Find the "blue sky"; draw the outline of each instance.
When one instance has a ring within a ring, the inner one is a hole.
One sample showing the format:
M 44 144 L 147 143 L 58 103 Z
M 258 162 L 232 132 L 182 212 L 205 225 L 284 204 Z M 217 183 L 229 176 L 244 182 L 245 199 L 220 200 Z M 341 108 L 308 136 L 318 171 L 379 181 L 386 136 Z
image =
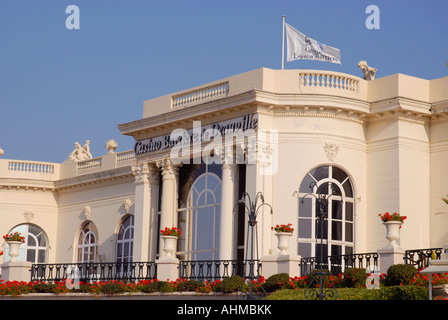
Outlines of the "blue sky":
M 281 69 L 282 15 L 286 15 L 286 22 L 313 39 L 341 50 L 342 65 L 304 60 L 286 63 L 286 69 L 326 69 L 362 76 L 356 65 L 359 60 L 366 60 L 370 65 L 378 68 L 377 77 L 400 73 L 428 79 L 448 76 L 448 2 L 444 0 L 417 1 L 411 0 L 322 0 L 318 1 L 286 0 L 165 1 L 145 0 L 0 0 L 0 147 L 6 152 L 0 159 L 16 159 L 55 162 L 63 162 L 74 148 L 76 140 L 83 144 L 89 138 L 93 157 L 104 155 L 104 143 L 113 137 L 118 143 L 118 151 L 133 149 L 133 138 L 120 135 L 116 125 L 141 119 L 143 101 L 159 96 L 262 67 Z M 380 30 L 368 30 L 364 24 L 368 16 L 365 12 L 367 5 L 377 5 L 380 10 Z M 80 30 L 68 30 L 65 25 L 68 15 L 65 11 L 68 5 L 77 5 L 80 10 Z

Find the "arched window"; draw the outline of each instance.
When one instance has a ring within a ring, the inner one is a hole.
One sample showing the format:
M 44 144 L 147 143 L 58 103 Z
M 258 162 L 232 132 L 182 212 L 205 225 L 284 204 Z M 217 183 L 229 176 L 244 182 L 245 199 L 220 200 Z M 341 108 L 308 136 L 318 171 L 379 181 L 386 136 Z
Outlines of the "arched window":
M 189 191 L 185 207 L 179 210 L 179 216 L 180 228 L 183 233 L 180 240 L 179 255 L 186 260 L 218 260 L 219 236 L 219 223 L 221 200 L 221 180 L 217 173 L 216 164 L 207 165 L 203 164 L 201 169 L 198 170 L 199 175 L 194 181 Z
M 98 234 L 97 229 L 94 223 L 88 220 L 82 227 L 79 236 L 77 249 L 78 253 L 77 260 L 82 263 L 87 262 L 97 262 L 98 250 Z
M 20 246 L 19 253 L 17 260 L 22 261 L 28 261 L 34 263 L 46 263 L 47 258 L 48 242 L 47 236 L 43 230 L 37 226 L 32 224 L 24 224 L 17 226 L 8 233 L 12 233 L 19 232 L 25 239 L 25 243 Z M 8 254 L 9 250 L 6 244 L 5 253 L 5 262 L 11 260 Z
M 116 252 L 116 258 L 117 262 L 132 262 L 133 247 L 134 229 L 134 216 L 130 215 L 123 220 L 121 224 L 118 232 Z
M 348 175 L 341 169 L 335 166 L 320 166 L 310 171 L 304 178 L 301 183 L 299 190 L 298 239 L 298 253 L 303 257 L 320 257 L 321 238 L 323 238 L 323 256 L 350 254 L 354 253 L 354 197 L 352 184 Z M 319 218 L 317 220 L 316 198 L 319 194 L 328 199 L 326 210 L 327 216 L 321 230 Z

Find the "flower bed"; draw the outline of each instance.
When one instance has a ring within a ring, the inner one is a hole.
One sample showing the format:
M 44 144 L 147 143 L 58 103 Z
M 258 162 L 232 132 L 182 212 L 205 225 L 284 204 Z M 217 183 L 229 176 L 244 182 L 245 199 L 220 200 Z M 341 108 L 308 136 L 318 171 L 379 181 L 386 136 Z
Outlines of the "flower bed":
M 222 280 L 200 282 L 200 281 L 180 279 L 173 281 L 148 280 L 135 283 L 126 283 L 119 281 L 102 281 L 90 283 L 81 282 L 77 285 L 63 281 L 51 284 L 39 282 L 5 282 L 0 279 L 0 295 L 11 295 L 16 296 L 24 294 L 41 293 L 60 295 L 65 294 L 91 294 L 95 296 L 121 294 L 166 294 L 170 293 L 193 294 L 230 294 L 240 291 L 247 292 L 250 288 L 250 283 L 239 276 Z M 252 281 L 252 289 L 254 293 L 272 293 L 271 288 L 276 287 L 274 292 L 285 290 L 289 292 L 286 296 L 291 297 L 298 294 L 291 294 L 291 290 L 301 292 L 310 285 L 313 276 L 291 277 L 284 277 L 284 274 L 278 274 L 266 279 L 262 277 Z M 391 286 L 385 285 L 386 274 L 380 275 L 381 292 L 381 299 L 395 295 L 414 296 L 421 297 L 422 289 L 428 290 L 429 275 L 418 273 L 407 282 Z M 365 279 L 362 275 L 366 269 L 348 269 L 344 274 L 325 276 L 323 286 L 327 288 L 331 286 L 343 289 L 344 292 L 360 292 L 367 297 L 362 289 L 372 292 L 378 290 L 367 290 L 365 286 Z M 448 284 L 448 274 L 433 274 L 432 279 L 432 286 Z M 434 296 L 434 300 L 445 299 L 441 296 Z M 369 294 L 369 300 L 377 296 Z M 320 281 L 315 281 L 317 288 Z M 394 287 L 404 287 L 398 290 Z M 315 272 L 314 277 L 319 274 Z M 276 282 L 274 287 L 272 281 Z

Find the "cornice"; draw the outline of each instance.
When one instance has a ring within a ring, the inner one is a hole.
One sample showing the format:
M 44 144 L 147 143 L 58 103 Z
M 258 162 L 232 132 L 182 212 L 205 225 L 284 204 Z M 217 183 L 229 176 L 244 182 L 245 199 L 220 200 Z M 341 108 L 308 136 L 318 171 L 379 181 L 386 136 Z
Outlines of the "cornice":
M 191 126 L 191 121 L 211 121 L 218 113 L 222 116 L 230 116 L 236 112 L 241 112 L 242 106 L 246 109 L 246 113 L 250 112 L 250 107 L 252 103 L 256 101 L 256 90 L 251 90 L 240 94 L 209 101 L 191 106 L 187 106 L 179 109 L 174 109 L 171 111 L 161 115 L 145 118 L 128 123 L 117 125 L 123 135 L 128 135 L 132 136 L 137 140 L 162 134 L 170 133 L 174 129 L 180 126 Z
M 55 191 L 54 181 L 42 181 L 29 179 L 11 178 L 0 178 L 0 189 L 15 190 L 35 191 L 39 190 L 44 191 L 48 191 L 52 192 Z
M 346 120 L 355 122 L 361 124 L 363 124 L 366 117 L 369 115 L 363 112 L 356 111 L 349 109 L 338 108 L 323 106 L 284 106 L 262 105 L 264 106 L 257 109 L 257 113 L 262 114 L 279 117 L 313 117 L 328 118 Z
M 132 181 L 134 181 L 133 173 L 131 165 L 89 174 L 87 174 L 78 176 L 56 181 L 54 184 L 57 191 L 81 187 L 91 186 L 112 181 L 120 181 L 128 178 Z

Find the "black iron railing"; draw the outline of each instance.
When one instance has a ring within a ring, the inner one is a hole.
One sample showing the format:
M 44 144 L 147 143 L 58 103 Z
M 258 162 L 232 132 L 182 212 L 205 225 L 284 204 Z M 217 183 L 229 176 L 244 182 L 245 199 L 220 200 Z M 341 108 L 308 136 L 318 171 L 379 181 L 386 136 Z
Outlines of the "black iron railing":
M 430 259 L 441 259 L 442 251 L 443 253 L 443 248 L 432 248 L 428 249 L 405 250 L 404 260 L 404 264 L 409 264 L 414 265 L 417 269 L 421 269 L 427 267 Z
M 128 282 L 156 279 L 157 273 L 157 265 L 153 262 L 113 262 L 107 263 L 73 263 L 39 264 L 32 264 L 31 273 L 31 281 L 40 281 L 52 283 L 69 279 L 78 280 L 84 282 L 106 281 L 117 280 Z
M 261 263 L 257 260 L 197 260 L 195 261 L 180 261 L 179 266 L 179 278 L 188 280 L 211 281 L 220 280 L 224 278 L 235 276 L 240 276 L 244 278 L 255 277 L 261 276 Z
M 342 273 L 348 268 L 361 268 L 374 267 L 379 268 L 379 253 L 357 253 L 355 254 L 338 255 L 328 256 L 324 256 L 322 263 L 319 257 L 313 257 L 301 258 L 300 265 L 300 271 L 302 276 L 309 274 L 313 270 L 321 269 L 330 271 L 334 275 Z

